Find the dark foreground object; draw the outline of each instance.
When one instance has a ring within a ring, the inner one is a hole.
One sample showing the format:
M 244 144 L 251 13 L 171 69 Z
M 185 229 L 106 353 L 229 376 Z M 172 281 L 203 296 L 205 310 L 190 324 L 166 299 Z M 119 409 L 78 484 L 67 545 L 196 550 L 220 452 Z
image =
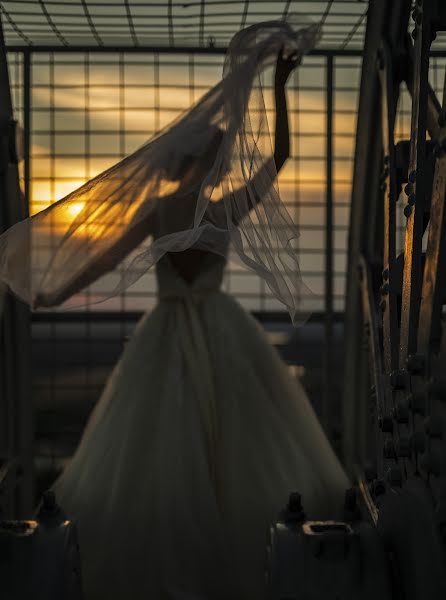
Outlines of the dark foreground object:
M 82 600 L 83 596 L 82 591 L 79 549 L 75 524 L 67 519 L 56 503 L 53 493 L 46 493 L 35 520 L 11 521 L 0 521 L 0 565 L 1 597 L 8 600 Z

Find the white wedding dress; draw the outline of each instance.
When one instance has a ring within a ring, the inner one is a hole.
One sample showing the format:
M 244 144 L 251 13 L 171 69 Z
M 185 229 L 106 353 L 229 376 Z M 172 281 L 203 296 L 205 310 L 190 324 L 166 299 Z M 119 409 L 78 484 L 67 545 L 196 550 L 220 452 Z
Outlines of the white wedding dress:
M 265 597 L 264 584 L 265 550 L 268 528 L 293 491 L 300 491 L 308 516 L 329 518 L 341 505 L 347 479 L 324 435 L 301 385 L 293 379 L 255 321 L 230 297 L 219 290 L 225 261 L 222 257 L 210 253 L 204 256 L 200 273 L 190 285 L 180 276 L 168 254 L 157 264 L 160 304 L 141 320 L 92 415 L 76 454 L 55 486 L 58 499 L 68 515 L 78 521 L 86 600 L 261 600 Z

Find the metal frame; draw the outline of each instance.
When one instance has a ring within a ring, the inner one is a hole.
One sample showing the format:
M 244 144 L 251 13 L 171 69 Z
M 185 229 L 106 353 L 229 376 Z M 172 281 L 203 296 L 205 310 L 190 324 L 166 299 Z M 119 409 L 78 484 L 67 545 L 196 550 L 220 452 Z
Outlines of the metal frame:
M 382 3 L 371 3 L 365 52 L 363 78 L 373 93 L 360 99 L 365 107 L 370 100 L 377 109 L 369 123 L 380 143 L 373 146 L 369 130 L 364 140 L 365 123 L 358 121 L 357 151 L 364 144 L 366 152 L 356 154 L 355 175 L 367 169 L 373 173 L 380 167 L 381 175 L 368 181 L 370 197 L 353 196 L 351 240 L 349 292 L 346 315 L 351 313 L 347 340 L 348 360 L 355 361 L 353 353 L 364 330 L 365 343 L 360 358 L 369 368 L 360 370 L 353 381 L 345 379 L 346 425 L 363 436 L 353 436 L 345 446 L 347 462 L 363 501 L 364 516 L 374 523 L 388 553 L 389 571 L 397 597 L 440 600 L 446 591 L 446 538 L 445 534 L 446 462 L 446 379 L 444 373 L 446 357 L 445 313 L 446 295 L 446 222 L 444 205 L 446 198 L 446 112 L 446 70 L 442 107 L 428 83 L 431 44 L 438 30 L 446 31 L 446 6 L 440 0 L 418 0 L 412 10 L 414 47 L 406 33 L 408 18 L 397 36 L 391 13 L 386 15 Z M 406 82 L 411 98 L 411 118 L 410 139 L 395 144 L 394 133 L 396 103 L 402 82 Z M 396 244 L 398 197 L 405 199 L 404 250 L 398 255 Z M 411 1 L 389 4 L 388 10 L 402 11 L 408 17 Z M 369 215 L 378 214 L 368 229 Z M 362 294 L 362 304 L 357 308 L 357 296 Z M 351 364 L 347 361 L 346 376 L 350 374 Z M 428 241 L 423 251 L 423 234 Z
M 343 450 L 344 461 L 351 474 L 355 473 L 357 466 L 365 463 L 367 458 L 368 420 L 369 395 L 364 383 L 368 376 L 367 353 L 363 346 L 362 312 L 358 282 L 358 257 L 364 255 L 368 264 L 372 266 L 380 263 L 379 219 L 381 214 L 379 200 L 382 147 L 381 130 L 371 115 L 379 115 L 381 94 L 378 76 L 370 75 L 376 72 L 376 61 L 385 31 L 388 44 L 393 48 L 399 48 L 405 41 L 411 4 L 405 0 L 386 3 L 375 0 L 370 0 L 365 43 L 367 50 L 364 56 L 361 82 L 352 191 L 347 276 L 345 324 L 346 347 L 345 352 L 343 415 L 343 431 L 349 434 L 344 435 Z
M 127 0 L 123 3 L 84 0 L 80 3 L 69 0 L 19 0 L 13 3 L 3 0 L 0 7 L 7 24 L 7 37 L 26 46 L 44 44 L 63 47 L 83 44 L 88 41 L 97 48 L 124 46 L 142 47 L 154 41 L 153 45 L 174 48 L 178 45 L 197 47 L 225 47 L 238 30 L 260 21 L 284 18 L 296 12 L 305 14 L 314 22 L 322 22 L 324 27 L 321 44 L 324 48 L 340 49 L 361 47 L 367 4 L 351 0 L 302 1 L 284 0 L 280 2 L 240 0 L 198 0 L 186 3 L 170 0 L 163 2 L 137 3 Z

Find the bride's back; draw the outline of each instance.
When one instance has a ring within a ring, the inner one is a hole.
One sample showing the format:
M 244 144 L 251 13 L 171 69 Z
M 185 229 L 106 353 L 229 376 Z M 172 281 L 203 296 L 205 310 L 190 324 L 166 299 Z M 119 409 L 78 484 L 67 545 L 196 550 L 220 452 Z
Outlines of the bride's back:
M 193 248 L 179 252 L 168 253 L 171 262 L 178 274 L 190 285 L 198 276 L 202 271 L 205 263 L 208 264 L 211 254 L 209 251 Z M 216 262 L 222 259 L 216 255 L 212 255 L 216 257 Z

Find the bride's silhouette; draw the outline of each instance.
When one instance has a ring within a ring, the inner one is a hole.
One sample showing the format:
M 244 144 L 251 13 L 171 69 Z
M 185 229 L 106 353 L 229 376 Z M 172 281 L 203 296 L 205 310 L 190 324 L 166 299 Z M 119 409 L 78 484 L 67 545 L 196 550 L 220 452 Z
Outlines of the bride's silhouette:
M 285 82 L 300 57 L 299 52 L 286 58 L 279 51 L 290 32 L 283 23 L 255 30 L 256 47 L 275 53 L 275 138 L 273 158 L 253 167 L 255 151 L 246 162 L 247 147 L 240 144 L 237 151 L 252 171 L 242 169 L 244 186 L 238 189 L 232 163 L 236 142 L 247 138 L 231 136 L 232 121 L 210 122 L 201 149 L 192 144 L 172 154 L 158 171 L 158 202 L 149 209 L 131 187 L 131 174 L 136 182 L 141 172 L 126 163 L 126 178 L 118 170 L 119 189 L 130 189 L 134 204 L 119 235 L 112 236 L 90 262 L 66 276 L 57 252 L 32 300 L 35 306 L 59 304 L 120 263 L 151 234 L 154 246 L 144 266 L 157 260 L 159 303 L 138 325 L 93 412 L 76 453 L 54 487 L 62 508 L 78 522 L 87 600 L 143 600 L 151 599 L 261 600 L 264 596 L 264 557 L 267 529 L 293 490 L 301 492 L 308 515 L 323 518 L 340 505 L 347 480 L 319 424 L 302 387 L 291 376 L 255 321 L 229 296 L 220 290 L 228 243 L 232 241 L 248 265 L 259 268 L 279 297 L 287 299 L 286 264 L 281 271 L 272 257 L 267 230 L 276 228 L 278 240 L 288 225 L 281 206 L 271 202 L 271 182 L 290 154 Z M 221 199 L 203 204 L 204 229 L 198 216 L 206 182 L 214 189 L 221 187 Z M 87 186 L 82 193 L 92 207 L 87 218 L 109 219 Z M 61 245 L 70 243 L 70 233 L 88 225 L 86 215 L 61 237 Z M 172 182 L 174 192 L 161 194 L 161 180 Z M 231 171 L 233 189 L 220 185 Z M 242 236 L 252 250 L 250 257 L 243 249 Z M 244 224 L 250 210 L 256 212 L 256 219 Z M 250 149 L 262 142 L 256 139 Z M 114 201 L 107 208 L 115 210 Z

